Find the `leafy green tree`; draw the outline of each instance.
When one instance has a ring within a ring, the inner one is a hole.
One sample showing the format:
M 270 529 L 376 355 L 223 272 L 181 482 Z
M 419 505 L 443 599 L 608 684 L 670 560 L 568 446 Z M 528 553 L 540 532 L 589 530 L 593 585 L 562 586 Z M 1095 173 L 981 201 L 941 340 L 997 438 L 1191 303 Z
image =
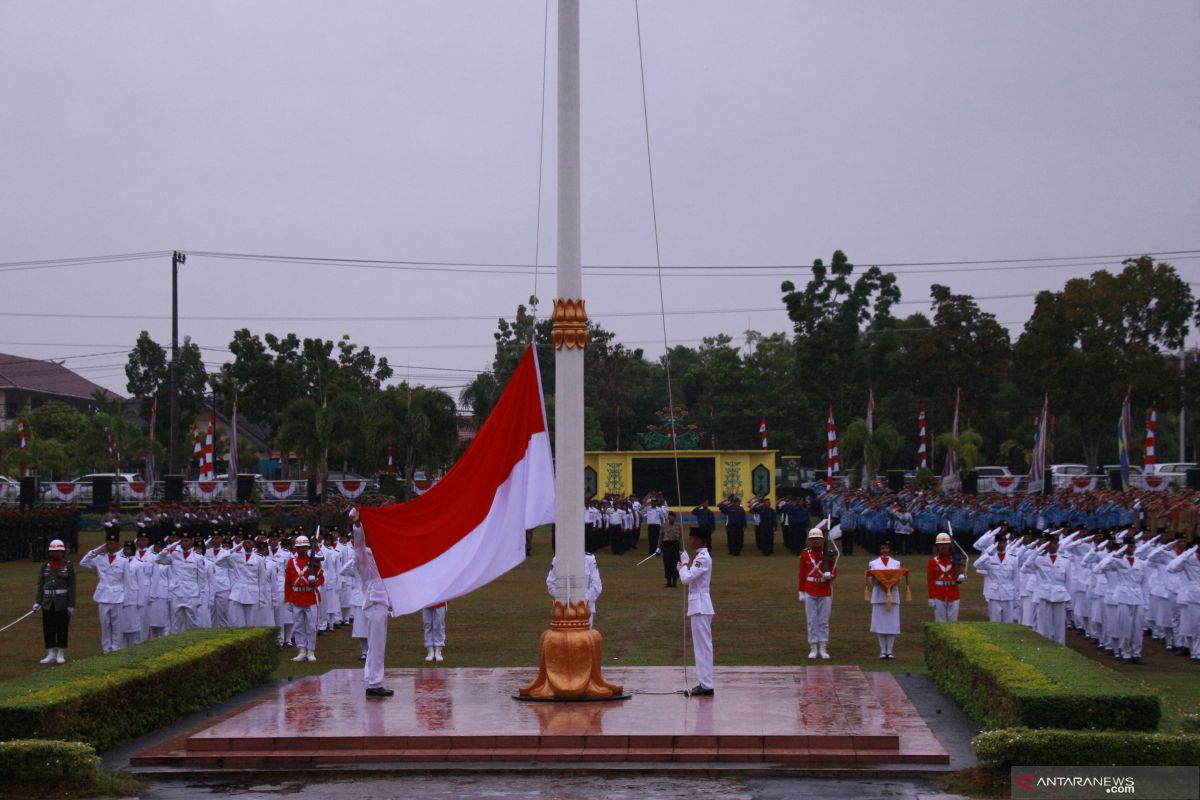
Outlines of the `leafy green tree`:
M 375 398 L 370 413 L 371 434 L 379 452 L 383 452 L 388 445 L 392 446 L 405 478 L 405 498 L 411 499 L 414 472 L 419 465 L 432 469 L 447 463 L 455 453 L 458 445 L 457 428 L 457 409 L 452 398 L 440 390 L 402 384 L 396 387 L 388 387 Z
M 903 439 L 895 427 L 889 424 L 875 426 L 873 432 L 869 433 L 864 419 L 855 419 L 839 437 L 839 451 L 845 453 L 846 467 L 850 472 L 860 472 L 864 462 L 870 475 L 876 475 L 889 466 L 902 445 Z
M 290 333 L 282 337 L 267 332 L 262 338 L 246 329 L 235 331 L 229 346 L 235 360 L 224 365 L 213 381 L 214 387 L 223 397 L 238 397 L 240 409 L 250 418 L 274 431 L 281 425 L 284 409 L 279 398 L 308 398 L 321 405 L 340 395 L 352 394 L 363 397 L 376 391 L 394 374 L 386 358 L 376 358 L 367 347 L 355 346 L 346 335 L 337 341 L 314 338 L 300 338 Z
M 158 399 L 159 417 L 164 432 L 167 428 L 170 399 L 169 359 L 167 351 L 150 337 L 147 331 L 142 331 L 129 354 L 125 371 L 127 379 L 127 390 L 131 396 L 140 399 L 143 418 L 149 421 L 154 400 Z M 199 347 L 188 338 L 181 345 L 176 377 L 180 420 L 192 419 L 204 405 L 209 379 Z
M 299 454 L 309 475 L 322 484 L 325 480 L 331 455 L 338 455 L 356 435 L 356 425 L 362 425 L 361 405 L 354 395 L 342 394 L 323 404 L 312 398 L 302 397 L 293 401 L 284 409 L 276 436 L 276 443 L 282 449 L 292 450 Z
M 1088 278 L 1072 279 L 1058 292 L 1042 291 L 1036 298 L 1034 311 L 1015 347 L 1015 357 L 1022 366 L 1018 380 L 1026 394 L 1037 398 L 1048 392 L 1053 413 L 1066 418 L 1079 430 L 1084 460 L 1093 468 L 1110 457 L 1115 453 L 1115 438 L 1112 432 L 1126 391 L 1132 388 L 1134 405 L 1143 408 L 1155 401 L 1166 407 L 1178 394 L 1177 365 L 1169 353 L 1180 350 L 1196 310 L 1190 287 L 1171 265 L 1146 256 L 1125 261 L 1120 273 L 1098 270 Z
M 961 431 L 957 437 L 948 432 L 937 436 L 935 440 L 935 445 L 943 450 L 942 458 L 947 451 L 957 454 L 957 460 L 959 472 L 964 473 L 974 468 L 979 464 L 983 446 L 983 438 L 975 431 L 969 428 Z M 930 464 L 936 467 L 935 461 Z

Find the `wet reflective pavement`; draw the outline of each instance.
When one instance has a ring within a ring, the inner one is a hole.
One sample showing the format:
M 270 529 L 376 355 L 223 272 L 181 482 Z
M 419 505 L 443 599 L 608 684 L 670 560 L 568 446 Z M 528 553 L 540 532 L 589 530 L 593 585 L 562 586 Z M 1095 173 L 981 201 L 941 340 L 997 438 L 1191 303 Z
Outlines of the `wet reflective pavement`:
M 264 769 L 325 765 L 406 764 L 519 763 L 575 764 L 680 762 L 806 765 L 947 764 L 950 759 L 890 673 L 866 673 L 852 666 L 718 668 L 714 697 L 687 698 L 678 693 L 685 680 L 679 668 L 614 668 L 606 671 L 607 679 L 624 685 L 631 696 L 628 700 L 581 703 L 520 702 L 511 697 L 533 675 L 529 669 L 389 669 L 385 683 L 397 693 L 391 699 L 365 698 L 360 670 L 339 670 L 296 681 L 191 733 L 162 744 L 130 759 L 134 767 L 170 766 Z

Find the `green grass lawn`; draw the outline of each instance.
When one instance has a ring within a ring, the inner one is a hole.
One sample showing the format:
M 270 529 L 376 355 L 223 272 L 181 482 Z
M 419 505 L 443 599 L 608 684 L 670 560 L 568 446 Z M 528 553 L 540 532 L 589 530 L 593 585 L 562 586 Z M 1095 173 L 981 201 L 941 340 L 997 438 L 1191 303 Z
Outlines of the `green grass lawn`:
M 723 529 L 717 529 L 712 595 L 715 606 L 714 646 L 717 665 L 808 665 L 803 608 L 797 597 L 797 559 L 777 544 L 775 556 L 763 557 L 750 544 L 737 559 L 727 554 Z M 548 625 L 550 602 L 544 582 L 551 556 L 548 527 L 537 532 L 533 556 L 513 571 L 470 596 L 450 602 L 445 666 L 518 666 L 536 667 L 538 637 Z M 598 602 L 597 629 L 604 634 L 607 665 L 680 665 L 691 660 L 690 646 L 685 648 L 686 588 L 665 589 L 661 561 L 655 559 L 639 567 L 635 563 L 646 555 L 644 536 L 639 551 L 616 556 L 604 549 L 597 555 L 605 589 Z M 870 606 L 863 600 L 863 572 L 869 557 L 860 550 L 841 561 L 831 620 L 831 662 L 899 672 L 924 672 L 920 625 L 933 618 L 925 602 L 924 555 L 901 558 L 912 574 L 913 603 L 902 607 L 902 632 L 892 661 L 879 661 L 875 636 L 869 633 Z M 1200 670 L 1187 659 L 1165 652 L 1158 642 L 1146 641 L 1145 666 L 1127 666 L 1099 656 L 1089 641 L 1069 632 L 1068 645 L 1163 695 L 1165 729 L 1176 729 L 1183 715 L 1200 713 Z M 36 663 L 44 655 L 39 618 L 35 615 L 0 635 L 0 680 L 47 668 Z M 288 649 L 277 673 L 280 678 L 317 674 L 334 668 L 359 667 L 358 646 L 346 628 L 319 637 L 317 663 L 293 663 Z M 29 562 L 0 563 L 0 626 L 28 611 L 34 599 L 37 565 Z M 72 626 L 69 658 L 99 655 L 98 621 L 91 597 L 96 573 L 79 570 L 79 607 Z M 391 621 L 387 662 L 389 667 L 425 666 L 419 613 Z M 980 580 L 973 572 L 964 587 L 960 619 L 986 620 Z M 81 551 L 96 546 L 102 538 L 96 530 L 81 534 Z

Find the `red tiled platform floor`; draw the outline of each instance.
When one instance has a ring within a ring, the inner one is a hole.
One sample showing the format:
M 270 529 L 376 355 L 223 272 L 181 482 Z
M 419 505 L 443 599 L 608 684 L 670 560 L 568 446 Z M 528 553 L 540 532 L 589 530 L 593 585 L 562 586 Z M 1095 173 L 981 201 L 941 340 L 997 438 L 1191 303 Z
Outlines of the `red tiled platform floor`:
M 949 758 L 890 673 L 865 673 L 851 665 L 788 668 L 718 667 L 715 697 L 687 698 L 674 692 L 685 686 L 681 669 L 662 667 L 608 669 L 605 676 L 633 695 L 628 700 L 590 703 L 534 703 L 514 700 L 511 695 L 536 672 L 531 669 L 388 669 L 386 684 L 397 693 L 390 699 L 365 698 L 360 670 L 343 669 L 299 680 L 205 727 L 133 757 L 134 767 L 287 768 L 333 764 L 461 762 L 516 763 L 714 762 L 801 765 L 948 764 Z

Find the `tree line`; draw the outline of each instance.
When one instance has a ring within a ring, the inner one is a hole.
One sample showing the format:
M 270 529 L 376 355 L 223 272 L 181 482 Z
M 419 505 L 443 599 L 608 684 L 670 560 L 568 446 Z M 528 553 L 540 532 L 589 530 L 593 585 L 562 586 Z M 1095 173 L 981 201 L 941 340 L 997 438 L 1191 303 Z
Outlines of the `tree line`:
M 929 290 L 929 312 L 898 316 L 893 311 L 902 297 L 895 275 L 874 267 L 859 271 L 841 250 L 827 263 L 817 259 L 807 284 L 781 283 L 781 299 L 793 328 L 788 332 L 744 331 L 745 345 L 737 348 L 728 332 L 706 337 L 698 347 L 675 346 L 653 361 L 594 322 L 584 364 L 589 449 L 642 449 L 643 435 L 667 404 L 667 371 L 669 367 L 675 401 L 701 433 L 701 446 L 723 449 L 758 448 L 760 418 L 766 418 L 770 446 L 822 469 L 825 462 L 827 409 L 835 411 L 844 469 L 859 470 L 866 456 L 872 469 L 916 468 L 919 410 L 926 410 L 933 470 L 939 470 L 947 448 L 957 450 L 963 470 L 981 463 L 1002 464 L 1025 472 L 1034 443 L 1035 422 L 1045 395 L 1050 407 L 1049 459 L 1098 465 L 1117 461 L 1115 426 L 1128 390 L 1134 407 L 1133 458 L 1141 456 L 1143 413 L 1157 405 L 1159 461 L 1173 460 L 1178 448 L 1177 418 L 1186 398 L 1200 397 L 1200 364 L 1181 353 L 1190 324 L 1200 325 L 1200 305 L 1174 267 L 1145 255 L 1037 294 L 1032 315 L 1016 338 L 971 296 L 934 283 Z M 485 419 L 528 341 L 536 341 L 548 394 L 554 387 L 550 319 L 535 318 L 533 297 L 511 320 L 499 320 L 493 369 L 476 377 L 461 398 L 479 420 Z M 949 435 L 957 390 L 961 390 L 959 436 Z M 869 392 L 875 397 L 874 430 L 869 436 L 865 419 Z M 1189 452 L 1194 452 L 1197 426 L 1188 424 Z
M 1200 325 L 1200 305 L 1173 265 L 1145 256 L 1038 293 L 1031 316 L 1016 339 L 970 296 L 933 283 L 927 313 L 893 314 L 902 297 L 894 274 L 872 267 L 861 271 L 839 250 L 828 263 L 815 259 L 807 284 L 781 283 L 780 298 L 793 328 L 787 332 L 743 331 L 745 344 L 737 348 L 726 331 L 704 338 L 699 347 L 675 346 L 654 360 L 593 321 L 585 361 L 585 444 L 590 449 L 643 449 L 666 412 L 668 369 L 675 401 L 702 448 L 750 449 L 759 447 L 759 420 L 765 418 L 771 447 L 819 468 L 825 463 L 827 409 L 836 415 L 844 470 L 916 468 L 918 410 L 926 410 L 933 470 L 939 470 L 947 448 L 957 451 L 962 469 L 989 462 L 1025 472 L 1034 442 L 1035 418 L 1046 395 L 1052 415 L 1048 458 L 1097 466 L 1117 460 L 1115 426 L 1127 390 L 1134 404 L 1133 461 L 1141 456 L 1141 416 L 1153 404 L 1159 409 L 1158 450 L 1161 462 L 1178 452 L 1177 418 L 1188 398 L 1200 397 L 1200 363 L 1181 353 L 1190 324 Z M 538 348 L 551 426 L 553 422 L 554 361 L 550 319 L 536 314 L 538 298 L 531 298 L 509 319 L 498 319 L 492 368 L 477 375 L 456 400 L 440 389 L 390 382 L 394 374 L 387 360 L 350 341 L 234 331 L 228 349 L 232 359 L 210 373 L 197 346 L 185 339 L 177 365 L 177 399 L 183 421 L 175 447 L 184 466 L 193 452 L 188 423 L 210 406 L 228 420 L 237 401 L 241 419 L 275 449 L 296 452 L 312 476 L 321 479 L 332 464 L 366 474 L 380 473 L 390 456 L 402 474 L 452 463 L 459 451 L 459 404 L 481 425 L 530 341 Z M 115 458 L 131 465 L 151 454 L 165 473 L 170 382 L 168 351 L 143 331 L 127 356 L 127 388 L 141 416 L 140 425 L 108 397 L 96 397 L 88 414 L 52 401 L 29 413 L 30 452 L 16 453 L 14 428 L 0 434 L 0 470 L 11 475 L 30 465 L 46 476 L 112 468 Z M 959 435 L 949 434 L 957 391 L 961 392 Z M 875 396 L 874 429 L 869 432 L 864 418 L 869 394 Z M 1197 425 L 1188 424 L 1189 450 L 1194 453 Z M 264 453 L 239 452 L 243 466 Z M 157 429 L 148 429 L 157 402 Z

